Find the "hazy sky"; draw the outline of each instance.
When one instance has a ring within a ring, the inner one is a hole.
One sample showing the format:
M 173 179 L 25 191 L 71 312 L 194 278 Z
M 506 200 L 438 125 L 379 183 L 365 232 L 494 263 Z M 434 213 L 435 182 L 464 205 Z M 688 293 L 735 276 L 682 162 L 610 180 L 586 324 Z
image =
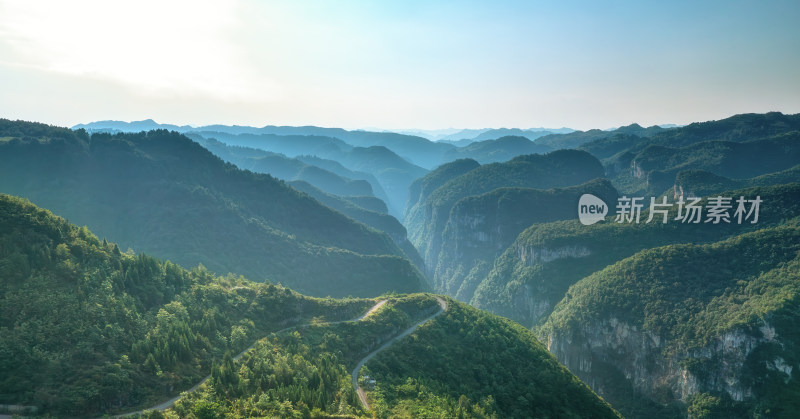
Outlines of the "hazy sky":
M 490 1 L 483 2 L 385 1 L 108 1 L 16 1 L 0 0 L 0 117 L 32 120 L 67 126 L 102 119 L 136 120 L 147 119 L 178 124 L 315 125 L 354 128 L 541 127 L 604 128 L 637 122 L 643 125 L 711 120 L 746 112 L 800 113 L 800 1 Z

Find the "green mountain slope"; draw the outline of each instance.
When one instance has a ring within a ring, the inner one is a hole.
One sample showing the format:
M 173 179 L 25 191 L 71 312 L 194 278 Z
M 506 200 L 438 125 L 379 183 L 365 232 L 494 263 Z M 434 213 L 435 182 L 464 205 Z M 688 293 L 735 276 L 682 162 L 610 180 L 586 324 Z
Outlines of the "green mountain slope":
M 725 241 L 704 245 L 682 244 L 644 250 L 580 281 L 573 285 L 538 332 L 553 353 L 583 379 L 589 381 L 630 417 L 651 417 L 653 410 L 664 405 L 686 403 L 690 412 L 707 409 L 719 417 L 796 417 L 800 392 L 795 371 L 800 367 L 797 351 L 800 340 L 800 297 L 800 224 L 796 222 L 735 236 Z
M 387 203 L 393 216 L 400 217 L 408 196 L 408 190 L 411 183 L 416 179 L 425 175 L 427 170 L 410 163 L 383 146 L 373 146 L 369 147 L 356 147 L 345 154 L 333 155 L 327 157 L 339 161 L 348 168 L 373 174 L 381 184 L 389 199 Z
M 367 210 L 377 212 L 383 214 L 388 214 L 388 209 L 386 203 L 382 200 L 376 197 L 370 196 L 343 196 L 341 198 Z
M 740 114 L 717 121 L 697 122 L 678 128 L 667 130 L 652 137 L 647 143 L 649 144 L 673 147 L 682 147 L 701 142 L 713 140 L 735 142 L 741 142 L 769 138 L 781 134 L 793 131 L 800 131 L 800 114 L 786 115 L 779 112 L 771 112 L 764 114 Z
M 181 134 L 155 131 L 149 133 L 87 136 L 67 130 L 27 123 L 4 121 L 3 137 L 18 131 L 30 133 L 0 144 L 0 191 L 26 197 L 96 231 L 106 237 L 115 237 L 124 248 L 130 247 L 168 258 L 184 266 L 204 264 L 215 272 L 237 272 L 259 280 L 267 279 L 291 285 L 295 288 L 314 295 L 376 295 L 388 290 L 415 291 L 424 286 L 424 279 L 389 237 L 348 218 L 266 175 L 242 171 L 222 161 Z
M 280 286 L 251 282 L 239 277 L 217 277 L 201 267 L 190 271 L 148 256 L 121 253 L 116 246 L 20 198 L 0 194 L 0 369 L 0 403 L 34 407 L 41 414 L 63 417 L 91 417 L 128 411 L 162 402 L 210 376 L 197 391 L 192 390 L 166 412 L 144 412 L 143 417 L 282 417 L 307 416 L 371 417 L 360 404 L 350 380 L 350 371 L 364 356 L 438 309 L 437 298 L 423 294 L 389 297 L 384 305 L 375 305 L 376 300 L 336 300 L 305 297 Z M 361 373 L 377 376 L 380 385 L 369 393 L 379 417 L 393 417 L 404 410 L 449 416 L 460 411 L 467 417 L 525 417 L 543 412 L 579 415 L 590 411 L 599 417 L 617 417 L 615 412 L 553 358 L 530 332 L 510 322 L 451 301 L 446 312 L 427 323 L 371 361 Z M 468 381 L 453 381 L 454 376 L 436 374 L 462 355 L 463 348 L 495 348 L 503 346 L 512 349 L 484 359 L 482 351 L 471 351 L 473 359 L 458 366 L 457 374 L 474 377 Z M 408 394 L 404 382 L 419 379 L 418 391 Z M 375 313 L 358 317 L 373 305 Z M 526 385 L 507 386 L 509 379 Z M 525 362 L 527 368 L 507 368 Z M 387 371 L 386 361 L 397 365 Z
M 609 158 L 621 152 L 626 151 L 631 148 L 636 146 L 639 142 L 644 141 L 644 138 L 630 134 L 615 134 L 610 136 L 597 139 L 580 145 L 577 149 L 584 150 L 601 160 Z M 610 171 L 614 173 L 618 172 L 622 169 L 614 169 Z
M 630 163 L 630 158 L 648 146 L 658 146 L 676 148 L 685 147 L 707 141 L 745 142 L 768 138 L 794 131 L 800 130 L 800 114 L 785 115 L 776 111 L 764 114 L 739 114 L 720 120 L 693 123 L 685 126 L 645 133 L 635 128 L 636 124 L 613 131 L 608 131 L 609 135 L 600 135 L 590 141 L 582 143 L 579 147 L 602 159 L 608 158 L 618 153 L 628 157 L 626 164 Z M 616 173 L 621 169 L 611 167 L 611 172 Z
M 526 329 L 512 322 L 451 300 L 445 313 L 419 328 L 412 338 L 400 341 L 368 362 L 366 366 L 368 373 L 378 381 L 372 397 L 379 417 L 488 417 L 492 414 L 508 418 L 537 417 L 619 417 L 614 411 L 585 385 L 569 374 Z
M 361 381 L 377 380 L 366 395 L 376 417 L 463 417 L 467 418 L 561 416 L 619 417 L 612 409 L 554 359 L 529 331 L 510 322 L 450 300 L 447 311 L 423 324 L 408 337 L 401 339 L 371 359 L 361 371 Z M 293 415 L 355 417 L 367 416 L 353 390 L 348 372 L 362 357 L 437 308 L 436 300 L 426 294 L 394 298 L 363 321 L 303 328 L 259 342 L 251 353 L 229 368 L 234 372 L 226 378 L 223 372 L 199 392 L 180 402 L 173 410 L 182 418 L 210 406 L 214 412 L 228 417 L 269 416 L 288 417 Z M 473 349 L 505 347 L 510 349 L 486 357 L 486 351 Z M 509 364 L 524 368 L 508 368 Z M 295 353 L 291 358 L 285 352 Z
M 651 145 L 641 150 L 630 161 L 630 170 L 623 170 L 614 182 L 621 185 L 632 193 L 641 191 L 651 195 L 659 195 L 674 184 L 676 174 L 683 170 L 705 170 L 720 176 L 735 178 L 748 178 L 784 170 L 796 165 L 800 158 L 800 131 L 795 131 L 764 139 L 744 142 L 706 141 L 679 148 Z
M 0 371 L 0 404 L 32 405 L 58 416 L 88 417 L 166 399 L 190 387 L 208 373 L 214 359 L 221 359 L 226 351 L 238 352 L 269 332 L 321 316 L 330 321 L 351 318 L 371 304 L 362 300 L 309 299 L 279 286 L 254 283 L 230 276 L 226 278 L 216 277 L 203 268 L 187 271 L 172 263 L 160 261 L 148 256 L 121 253 L 116 245 L 97 238 L 84 227 L 79 228 L 19 198 L 0 194 Z
M 756 229 L 775 225 L 783 221 L 800 216 L 800 204 L 796 197 L 800 195 L 800 183 L 754 188 L 724 192 L 723 196 L 746 196 L 749 200 L 759 195 L 763 201 L 760 210 L 758 223 L 728 224 L 686 224 L 673 220 L 665 224 L 658 222 L 645 223 L 650 213 L 643 210 L 640 223 L 615 223 L 610 216 L 606 222 L 585 226 L 574 220 L 534 225 L 522 232 L 512 244 L 495 261 L 488 275 L 479 285 L 471 302 L 475 306 L 515 320 L 526 326 L 533 326 L 548 316 L 555 304 L 563 298 L 568 288 L 583 278 L 642 250 L 675 243 L 707 243 Z M 669 216 L 674 219 L 677 210 L 675 206 Z
M 270 151 L 292 157 L 303 154 L 322 155 L 350 150 L 352 146 L 337 138 L 315 135 L 283 135 L 246 133 L 234 134 L 217 131 L 193 131 L 192 134 L 205 138 L 213 138 L 228 145 L 239 146 Z

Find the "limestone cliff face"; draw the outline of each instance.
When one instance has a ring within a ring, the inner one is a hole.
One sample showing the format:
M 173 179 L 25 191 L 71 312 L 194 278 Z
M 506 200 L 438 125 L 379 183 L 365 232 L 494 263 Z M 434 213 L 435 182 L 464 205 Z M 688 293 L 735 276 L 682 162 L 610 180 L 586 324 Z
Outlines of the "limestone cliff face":
M 521 230 L 525 227 L 510 230 L 501 225 L 502 222 L 494 211 L 485 211 L 475 208 L 466 209 L 464 205 L 454 208 L 442 235 L 442 245 L 439 253 L 434 276 L 434 283 L 439 291 L 456 296 L 463 301 L 469 301 L 474 290 L 470 291 L 471 285 L 464 286 L 464 281 L 469 273 L 479 265 L 489 263 L 507 248 L 516 236 L 514 230 Z
M 431 240 L 428 247 L 435 252 L 426 255 L 426 261 L 431 261 L 428 257 L 435 258 L 433 281 L 437 291 L 452 295 L 463 301 L 471 301 L 482 278 L 477 275 L 486 276 L 495 260 L 513 245 L 519 234 L 532 225 L 576 217 L 578 198 L 584 193 L 591 193 L 609 199 L 616 199 L 616 192 L 607 180 L 597 180 L 578 186 L 555 190 L 543 190 L 527 188 L 499 188 L 484 194 L 461 199 L 452 207 L 440 240 Z M 519 247 L 519 257 L 524 264 L 545 263 L 565 257 L 580 257 L 590 254 L 587 248 L 579 246 L 527 248 Z
M 734 401 L 743 401 L 753 397 L 755 382 L 752 378 L 754 363 L 770 373 L 779 375 L 788 381 L 795 366 L 789 363 L 780 355 L 772 355 L 764 359 L 760 350 L 772 345 L 782 346 L 781 340 L 772 325 L 766 322 L 757 328 L 740 328 L 718 335 L 711 344 L 697 348 L 681 348 L 654 333 L 612 317 L 597 320 L 570 330 L 562 330 L 540 334 L 540 338 L 562 363 L 597 392 L 612 403 L 621 397 L 617 389 L 621 387 L 619 380 L 624 380 L 637 392 L 653 401 L 664 403 L 676 400 L 685 401 L 692 395 L 699 392 L 727 393 Z
M 462 214 L 451 216 L 443 235 L 443 242 L 448 244 L 440 253 L 435 270 L 434 282 L 437 289 L 449 295 L 454 295 L 463 301 L 468 301 L 472 294 L 466 288 L 462 289 L 466 277 L 471 270 L 483 262 L 487 262 L 495 255 L 503 250 L 501 246 L 504 240 L 500 235 L 500 229 L 487 220 L 487 214 Z
M 479 163 L 470 159 L 461 159 L 440 166 L 423 177 L 415 180 L 410 186 L 407 206 L 404 212 L 404 223 L 408 228 L 408 237 L 426 261 L 426 272 L 430 278 L 436 265 L 426 256 L 429 254 L 429 246 L 435 230 L 431 224 L 432 221 L 439 218 L 434 212 L 438 212 L 433 204 L 427 198 L 437 189 L 449 181 L 479 167 Z M 431 248 L 430 252 L 436 252 Z
M 585 246 L 577 245 L 572 245 L 556 247 L 536 246 L 527 246 L 520 244 L 516 246 L 517 255 L 522 263 L 528 266 L 532 266 L 536 264 L 542 264 L 569 257 L 574 258 L 578 258 L 588 256 L 592 253 L 590 249 Z
M 475 306 L 510 318 L 528 327 L 532 327 L 551 313 L 556 303 L 563 298 L 563 290 L 554 289 L 553 284 L 548 282 L 549 274 L 542 275 L 542 271 L 549 270 L 554 263 L 568 263 L 571 259 L 577 263 L 595 254 L 598 250 L 585 245 L 575 244 L 529 243 L 518 238 L 503 254 L 475 290 L 470 303 Z
M 468 272 L 478 263 L 487 261 L 503 250 L 482 255 L 481 260 L 467 260 L 465 265 L 451 266 L 449 260 L 439 269 L 441 252 L 456 253 L 450 241 L 460 239 L 461 232 L 472 222 L 485 222 L 512 238 L 501 243 L 509 246 L 515 236 L 534 221 L 543 222 L 577 217 L 577 202 L 581 191 L 590 186 L 601 195 L 618 195 L 608 180 L 599 179 L 605 174 L 602 164 L 587 152 L 575 150 L 559 150 L 543 155 L 530 155 L 518 156 L 508 162 L 487 164 L 463 172 L 461 166 L 472 167 L 464 164 L 445 165 L 435 170 L 412 188 L 411 193 L 419 196 L 411 199 L 405 219 L 410 239 L 423 256 L 428 274 L 435 277 L 437 271 Z M 473 241 L 460 246 L 466 249 L 474 243 L 482 244 L 492 242 L 493 231 L 486 230 L 476 233 Z M 435 279 L 434 282 L 440 292 L 449 289 L 455 292 L 461 287 L 449 279 Z M 557 212 L 545 202 L 535 202 L 531 197 L 570 201 L 567 206 L 559 206 Z M 467 220 L 465 216 L 485 216 L 485 219 Z M 508 192 L 521 189 L 538 192 Z M 444 282 L 448 287 L 438 288 Z M 460 275 L 456 282 L 464 281 Z M 431 187 L 440 184 L 435 190 Z M 445 232 L 450 227 L 451 233 Z

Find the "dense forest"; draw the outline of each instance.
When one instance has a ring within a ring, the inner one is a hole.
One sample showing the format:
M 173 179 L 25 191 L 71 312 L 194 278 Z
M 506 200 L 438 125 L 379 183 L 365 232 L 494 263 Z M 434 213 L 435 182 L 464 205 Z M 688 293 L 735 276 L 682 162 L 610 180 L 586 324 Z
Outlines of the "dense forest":
M 618 417 L 617 413 L 555 360 L 530 332 L 507 321 L 451 301 L 446 313 L 425 324 L 409 339 L 404 339 L 382 352 L 362 369 L 359 380 L 365 383 L 370 379 L 376 380 L 368 394 L 375 415 L 382 418 L 405 417 L 445 417 L 482 418 L 527 416 L 532 412 L 538 417 Z M 327 325 L 323 324 L 286 331 L 261 341 L 239 362 L 221 363 L 207 385 L 178 403 L 173 411 L 182 417 L 210 410 L 226 417 L 273 416 L 282 417 L 372 417 L 360 404 L 351 384 L 349 372 L 358 359 L 381 341 L 381 336 L 391 336 L 427 314 L 437 305 L 430 295 L 413 295 L 405 297 L 388 297 L 390 302 L 365 320 Z M 504 346 L 509 350 L 490 356 L 491 349 Z M 513 370 L 506 367 L 509 363 L 524 364 L 525 368 Z M 473 370 L 476 364 L 481 364 L 481 370 Z
M 569 287 L 590 274 L 645 249 L 676 243 L 707 243 L 757 229 L 775 225 L 800 216 L 800 207 L 796 198 L 800 193 L 800 183 L 793 184 L 736 190 L 723 193 L 732 196 L 760 196 L 771 204 L 761 208 L 759 223 L 715 225 L 711 224 L 659 223 L 621 223 L 609 222 L 585 226 L 574 220 L 534 225 L 523 231 L 495 262 L 489 273 L 478 287 L 471 304 L 498 313 L 531 327 L 547 316 L 554 305 L 563 298 Z M 677 208 L 673 208 L 670 217 L 677 216 Z M 646 210 L 642 215 L 646 220 L 650 214 Z
M 619 417 L 606 403 L 595 397 L 588 387 L 573 376 L 548 353 L 541 343 L 518 324 L 453 301 L 447 312 L 419 330 L 414 339 L 403 340 L 369 362 L 367 367 L 378 383 L 375 388 L 376 411 L 382 417 Z
M 0 335 L 0 365 L 5 373 L 0 384 L 1 403 L 35 406 L 40 412 L 64 416 L 82 416 L 130 410 L 172 397 L 210 376 L 199 389 L 180 399 L 170 412 L 142 412 L 144 417 L 229 417 L 276 416 L 318 417 L 331 415 L 368 416 L 355 394 L 349 372 L 361 357 L 438 308 L 435 297 L 424 294 L 384 297 L 388 302 L 366 318 L 356 318 L 377 300 L 307 298 L 279 285 L 253 283 L 241 277 L 218 277 L 201 267 L 190 271 L 143 254 L 122 253 L 116 244 L 98 238 L 84 227 L 77 227 L 23 199 L 0 194 L 0 268 L 2 304 Z M 532 362 L 530 369 L 515 372 L 514 380 L 547 383 L 547 388 L 564 396 L 553 400 L 551 393 L 521 386 L 509 388 L 502 382 L 480 380 L 450 388 L 447 406 L 431 406 L 425 400 L 438 397 L 439 386 L 410 395 L 390 382 L 414 380 L 429 366 L 405 365 L 369 398 L 399 402 L 404 406 L 375 408 L 382 417 L 394 416 L 393 409 L 432 410 L 430 416 L 463 411 L 471 417 L 503 415 L 509 409 L 563 412 L 594 411 L 614 418 L 615 412 L 552 357 L 528 330 L 452 302 L 441 325 L 432 319 L 433 330 L 450 330 L 447 340 L 436 335 L 416 334 L 413 340 L 443 355 L 439 362 L 450 363 L 453 348 L 506 346 L 517 350 L 483 364 L 487 374 L 508 362 Z M 483 325 L 478 334 L 467 331 L 467 325 Z M 475 397 L 475 402 L 464 402 L 463 397 Z M 502 407 L 490 400 L 503 400 Z
M 0 364 L 3 374 L 0 384 L 0 403 L 34 405 L 58 415 L 80 416 L 118 410 L 164 399 L 190 387 L 205 375 L 215 360 L 222 359 L 225 353 L 238 353 L 270 331 L 312 320 L 338 320 L 351 318 L 371 304 L 364 300 L 313 299 L 276 285 L 254 283 L 239 277 L 217 277 L 201 266 L 190 271 L 143 254 L 122 253 L 117 245 L 97 238 L 84 227 L 77 227 L 26 201 L 0 194 L 0 308 Z
M 796 220 L 787 224 L 736 236 L 725 241 L 704 245 L 679 244 L 645 250 L 591 275 L 572 286 L 538 332 L 563 363 L 573 367 L 579 363 L 592 364 L 592 369 L 580 369 L 579 376 L 604 388 L 604 396 L 615 405 L 638 416 L 667 411 L 649 405 L 651 399 L 664 403 L 674 402 L 686 394 L 689 412 L 707 410 L 715 417 L 795 417 L 800 399 L 800 389 L 791 372 L 797 361 L 798 337 L 798 292 L 800 288 L 800 229 Z M 609 338 L 615 330 L 631 334 L 612 349 L 592 342 Z M 647 374 L 654 377 L 646 383 L 629 383 L 620 378 L 631 374 L 636 368 L 638 375 Z M 680 410 L 671 414 L 680 418 Z

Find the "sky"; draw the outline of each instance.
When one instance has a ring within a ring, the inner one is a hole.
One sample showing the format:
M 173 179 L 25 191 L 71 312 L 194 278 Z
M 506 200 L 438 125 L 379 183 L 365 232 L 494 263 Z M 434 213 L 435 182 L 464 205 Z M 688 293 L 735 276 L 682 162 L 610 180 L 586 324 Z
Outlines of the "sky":
M 720 119 L 738 113 L 777 111 L 800 114 L 800 1 L 432 1 L 392 1 L 136 0 L 84 0 L 56 1 L 0 0 L 0 118 L 21 119 L 67 126 L 99 120 L 153 120 L 173 124 L 305 125 L 356 128 L 415 129 L 513 127 L 611 128 L 636 122 L 644 126 Z

